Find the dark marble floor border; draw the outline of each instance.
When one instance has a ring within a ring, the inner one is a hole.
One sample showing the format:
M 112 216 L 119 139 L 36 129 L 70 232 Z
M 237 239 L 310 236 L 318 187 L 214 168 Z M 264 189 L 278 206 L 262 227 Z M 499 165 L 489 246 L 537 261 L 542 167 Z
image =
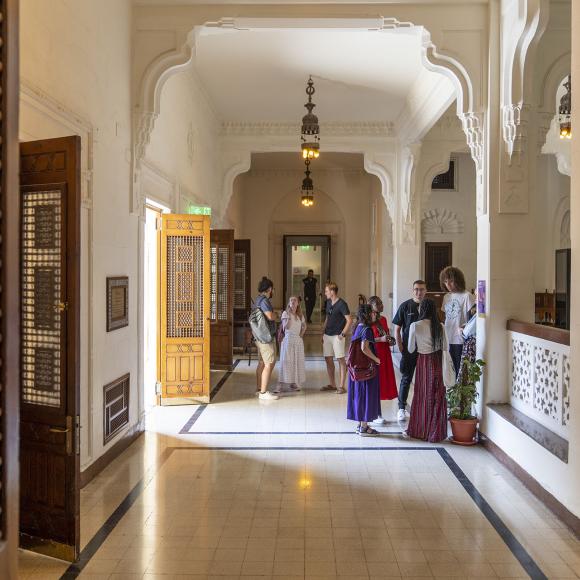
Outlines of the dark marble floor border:
M 189 431 L 185 433 L 180 432 L 180 434 L 203 435 L 340 435 L 355 435 L 355 432 L 353 428 L 352 430 L 336 431 Z M 379 431 L 380 435 L 387 435 L 396 434 L 401 435 L 401 429 L 393 431 Z
M 329 450 L 338 451 L 363 451 L 367 452 L 384 451 L 436 451 L 483 514 L 500 536 L 517 560 L 533 580 L 547 580 L 547 577 L 500 517 L 487 502 L 444 447 L 434 447 L 416 446 L 367 447 L 359 446 L 337 447 L 318 446 L 314 447 L 293 447 L 287 446 L 271 447 L 176 447 L 168 448 L 162 453 L 157 462 L 132 489 L 81 552 L 78 561 L 70 565 L 66 572 L 61 576 L 61 580 L 68 580 L 77 578 L 124 516 L 139 498 L 145 489 L 173 453 L 177 451 L 252 450 L 262 451 L 266 450 L 319 451 Z

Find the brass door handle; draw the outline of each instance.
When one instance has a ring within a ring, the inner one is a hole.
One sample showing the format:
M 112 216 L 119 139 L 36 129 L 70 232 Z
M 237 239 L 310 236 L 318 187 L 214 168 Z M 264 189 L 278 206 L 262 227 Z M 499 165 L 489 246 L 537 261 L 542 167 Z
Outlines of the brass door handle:
M 54 306 L 55 313 L 56 312 L 61 312 L 67 310 L 68 306 L 68 303 L 66 302 L 59 302 L 58 304 Z
M 49 432 L 56 433 L 68 433 L 70 430 L 70 428 L 65 428 L 51 427 L 50 429 L 49 427 Z

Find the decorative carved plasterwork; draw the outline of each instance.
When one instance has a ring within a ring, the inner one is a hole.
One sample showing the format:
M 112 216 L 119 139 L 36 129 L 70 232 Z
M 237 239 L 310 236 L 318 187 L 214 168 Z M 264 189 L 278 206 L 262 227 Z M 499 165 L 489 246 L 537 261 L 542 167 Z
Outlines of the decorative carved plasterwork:
M 421 148 L 421 143 L 416 143 L 403 148 L 401 156 L 401 168 L 402 176 L 400 202 L 400 218 L 401 222 L 400 233 L 400 241 L 404 244 L 412 244 L 416 243 L 417 234 L 416 195 L 415 175 L 420 156 Z
M 515 153 L 523 154 L 526 151 L 528 122 L 530 107 L 522 103 L 515 105 L 511 104 L 503 107 L 503 135 L 507 152 L 510 157 Z
M 467 139 L 467 143 L 470 149 L 472 158 L 476 165 L 476 172 L 482 172 L 485 146 L 484 141 L 484 132 L 483 113 L 478 113 L 470 112 L 463 114 L 458 114 L 459 118 L 462 124 L 462 127 Z
M 296 122 L 249 122 L 227 121 L 222 123 L 221 136 L 273 136 L 300 135 L 300 123 Z M 321 134 L 327 136 L 361 136 L 392 137 L 396 136 L 394 123 L 389 121 L 378 121 L 374 122 L 337 122 L 321 123 Z
M 445 209 L 436 208 L 424 212 L 422 220 L 422 234 L 460 234 L 464 232 L 464 223 L 455 212 Z

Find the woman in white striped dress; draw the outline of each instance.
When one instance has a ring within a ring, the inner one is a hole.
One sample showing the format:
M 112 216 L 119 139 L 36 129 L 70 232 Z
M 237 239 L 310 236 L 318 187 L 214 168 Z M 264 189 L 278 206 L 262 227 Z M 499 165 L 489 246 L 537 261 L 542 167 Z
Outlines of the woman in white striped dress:
M 280 349 L 279 384 L 275 392 L 281 392 L 286 386 L 293 391 L 299 391 L 305 382 L 305 361 L 303 337 L 306 330 L 306 322 L 301 310 L 298 298 L 292 295 L 289 300 L 286 310 L 282 313 L 281 322 L 283 328 L 284 334 Z

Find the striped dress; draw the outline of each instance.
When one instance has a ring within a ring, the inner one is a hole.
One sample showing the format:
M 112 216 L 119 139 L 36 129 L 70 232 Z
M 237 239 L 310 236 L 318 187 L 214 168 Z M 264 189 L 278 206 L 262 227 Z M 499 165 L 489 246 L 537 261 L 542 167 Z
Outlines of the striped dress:
M 305 322 L 304 317 L 290 316 L 286 311 L 282 315 L 282 320 L 287 319 L 285 330 L 284 338 L 281 344 L 280 351 L 279 383 L 284 384 L 295 384 L 301 387 L 305 382 L 305 359 L 303 338 L 300 335 Z
M 414 389 L 409 422 L 407 432 L 410 437 L 435 443 L 447 439 L 447 416 L 446 389 L 443 382 L 442 363 L 442 350 L 434 351 L 431 337 L 430 320 L 422 320 L 411 325 L 408 342 L 408 348 L 409 352 L 419 351 L 415 377 Z M 447 341 L 444 326 L 442 324 L 443 338 L 442 349 L 447 349 Z

